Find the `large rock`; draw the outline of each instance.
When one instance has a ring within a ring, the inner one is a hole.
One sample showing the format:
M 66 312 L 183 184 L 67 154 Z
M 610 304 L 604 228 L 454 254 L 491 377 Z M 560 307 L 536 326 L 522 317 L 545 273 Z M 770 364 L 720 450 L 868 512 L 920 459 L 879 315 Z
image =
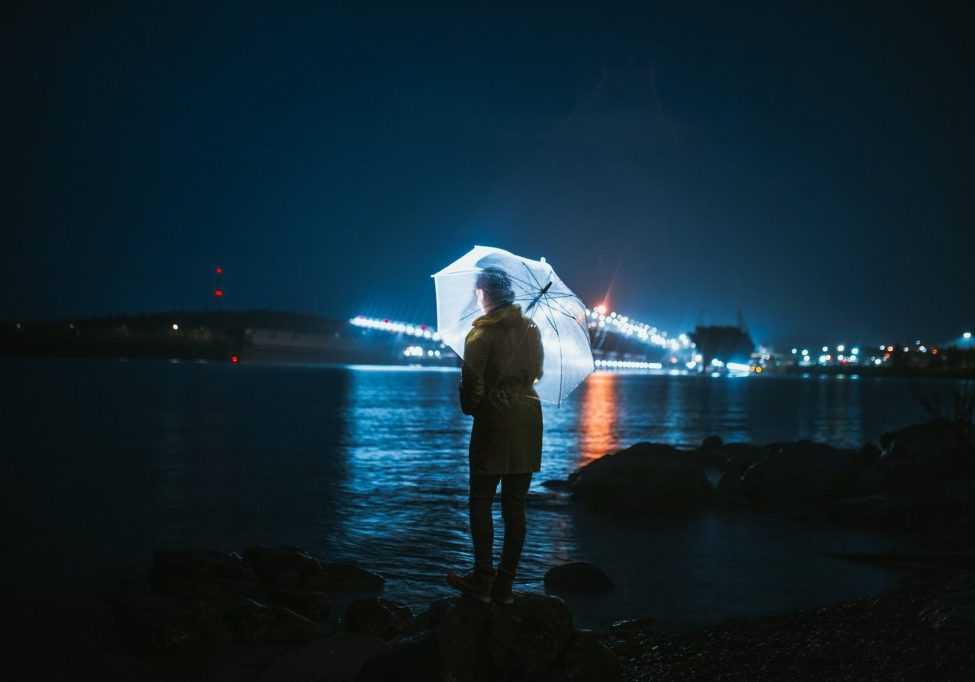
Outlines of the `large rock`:
M 383 587 L 385 580 L 383 576 L 351 564 L 341 563 L 331 563 L 320 561 L 298 548 L 286 547 L 280 548 L 257 546 L 246 549 L 244 553 L 244 560 L 253 567 L 262 585 L 280 589 L 292 589 L 325 592 L 336 590 L 377 590 Z
M 335 630 L 314 622 L 284 607 L 273 605 L 266 605 L 253 600 L 245 600 L 225 608 L 224 613 L 226 619 L 241 641 L 245 643 L 288 642 L 304 642 L 316 640 L 329 634 Z
M 257 596 L 259 588 L 255 572 L 244 563 L 239 554 L 233 552 L 201 551 L 187 549 L 161 549 L 155 553 L 152 572 L 154 586 L 157 591 L 195 601 L 215 601 Z
M 351 564 L 341 563 L 322 563 L 321 570 L 306 578 L 304 585 L 306 589 L 310 589 L 327 591 L 334 590 L 382 590 L 386 579 L 381 575 Z
M 857 472 L 851 461 L 852 451 L 835 449 L 827 445 L 808 441 L 801 441 L 772 447 L 768 457 L 754 464 L 746 470 L 741 479 L 742 491 L 747 499 L 752 503 L 790 508 L 795 507 L 818 506 L 826 501 L 851 494 L 857 482 Z
M 285 547 L 280 548 L 274 547 L 254 546 L 246 549 L 243 556 L 244 560 L 252 566 L 262 585 L 284 588 L 300 588 L 304 586 L 305 579 L 322 570 L 320 562 L 299 548 Z
M 876 465 L 884 482 L 887 493 L 929 497 L 939 497 L 944 494 L 945 486 L 960 480 L 967 481 L 970 487 L 975 474 L 975 430 L 971 424 L 958 421 L 937 420 L 917 425 L 882 435 L 881 440 L 883 451 Z
M 514 681 L 536 679 L 557 664 L 566 653 L 572 632 L 571 612 L 559 598 L 530 594 L 517 594 L 513 605 L 504 607 L 482 605 L 466 598 L 440 600 L 431 605 L 430 611 L 421 619 L 424 629 L 394 641 L 378 656 L 365 664 L 357 679 L 361 682 L 376 681 L 431 682 L 441 680 L 460 682 Z
M 730 506 L 743 504 L 747 501 L 743 491 L 741 479 L 741 474 L 735 471 L 726 471 L 722 475 L 716 488 L 716 498 L 722 504 Z
M 612 581 L 597 565 L 587 562 L 576 561 L 556 566 L 547 571 L 544 578 L 544 583 L 547 590 L 554 592 L 607 592 L 615 586 Z
M 343 623 L 348 631 L 360 633 L 373 634 L 388 640 L 393 638 L 400 634 L 411 625 L 414 619 L 411 611 L 407 605 L 378 597 L 372 597 L 354 601 L 347 606 L 343 619 Z
M 320 591 L 285 589 L 276 588 L 269 590 L 269 596 L 272 601 L 288 608 L 311 620 L 319 621 L 329 616 L 331 603 L 327 593 Z
M 627 510 L 675 510 L 695 508 L 708 502 L 712 492 L 702 466 L 687 454 L 670 446 L 647 443 L 639 443 L 629 448 L 593 461 L 570 476 L 573 497 L 601 508 Z

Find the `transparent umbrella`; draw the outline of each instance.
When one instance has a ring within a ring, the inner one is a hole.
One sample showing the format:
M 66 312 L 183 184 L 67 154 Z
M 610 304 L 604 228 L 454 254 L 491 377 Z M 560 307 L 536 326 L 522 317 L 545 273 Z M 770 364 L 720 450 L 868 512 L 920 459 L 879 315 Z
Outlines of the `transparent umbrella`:
M 437 305 L 437 327 L 443 341 L 463 358 L 465 338 L 475 319 L 484 313 L 475 296 L 476 277 L 486 268 L 499 268 L 507 274 L 513 286 L 515 303 L 521 306 L 523 314 L 532 319 L 540 331 L 544 350 L 543 377 L 534 387 L 541 401 L 559 404 L 594 370 L 585 305 L 562 281 L 547 262 L 527 259 L 498 248 L 475 246 L 471 251 L 434 275 Z

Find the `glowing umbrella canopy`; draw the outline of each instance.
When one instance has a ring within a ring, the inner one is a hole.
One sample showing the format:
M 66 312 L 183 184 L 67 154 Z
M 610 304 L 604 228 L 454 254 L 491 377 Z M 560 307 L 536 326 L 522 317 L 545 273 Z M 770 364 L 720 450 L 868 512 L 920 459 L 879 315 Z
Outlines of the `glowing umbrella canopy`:
M 484 314 L 475 293 L 477 277 L 487 268 L 502 270 L 510 280 L 514 294 L 514 301 L 539 329 L 544 351 L 543 376 L 534 386 L 541 401 L 559 404 L 594 370 L 585 305 L 555 273 L 547 262 L 527 259 L 498 248 L 475 246 L 472 250 L 434 275 L 437 305 L 437 329 L 443 341 L 463 358 L 465 339 L 475 319 Z

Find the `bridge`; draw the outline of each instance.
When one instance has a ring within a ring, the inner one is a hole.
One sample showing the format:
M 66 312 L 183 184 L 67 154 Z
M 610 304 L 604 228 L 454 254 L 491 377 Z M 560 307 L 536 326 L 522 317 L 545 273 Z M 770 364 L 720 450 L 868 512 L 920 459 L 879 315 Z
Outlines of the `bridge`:
M 701 356 L 692 340 L 685 334 L 671 335 L 655 326 L 598 305 L 586 310 L 595 363 L 597 369 L 683 372 L 700 371 Z M 456 364 L 456 355 L 442 340 L 440 335 L 432 325 L 399 321 L 384 317 L 358 315 L 349 320 L 349 324 L 365 332 L 397 335 L 402 339 L 402 360 L 423 364 Z

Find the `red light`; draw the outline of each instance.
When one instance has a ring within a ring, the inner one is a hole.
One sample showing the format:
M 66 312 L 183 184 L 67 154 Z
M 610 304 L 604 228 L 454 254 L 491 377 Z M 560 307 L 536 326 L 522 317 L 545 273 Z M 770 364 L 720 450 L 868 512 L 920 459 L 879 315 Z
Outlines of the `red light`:
M 421 330 L 425 331 L 426 329 L 427 331 L 427 325 L 423 324 L 421 326 Z
M 214 296 L 218 297 L 222 297 L 224 295 L 223 294 L 222 290 L 218 289 L 214 291 Z
M 386 319 L 384 319 L 384 323 L 386 324 L 390 324 L 388 323 L 390 322 L 388 318 Z
M 223 271 L 222 267 L 217 267 L 216 270 L 216 274 L 218 274 L 218 275 L 223 273 Z
M 234 364 L 238 363 L 239 358 L 235 355 L 233 355 L 231 359 Z

